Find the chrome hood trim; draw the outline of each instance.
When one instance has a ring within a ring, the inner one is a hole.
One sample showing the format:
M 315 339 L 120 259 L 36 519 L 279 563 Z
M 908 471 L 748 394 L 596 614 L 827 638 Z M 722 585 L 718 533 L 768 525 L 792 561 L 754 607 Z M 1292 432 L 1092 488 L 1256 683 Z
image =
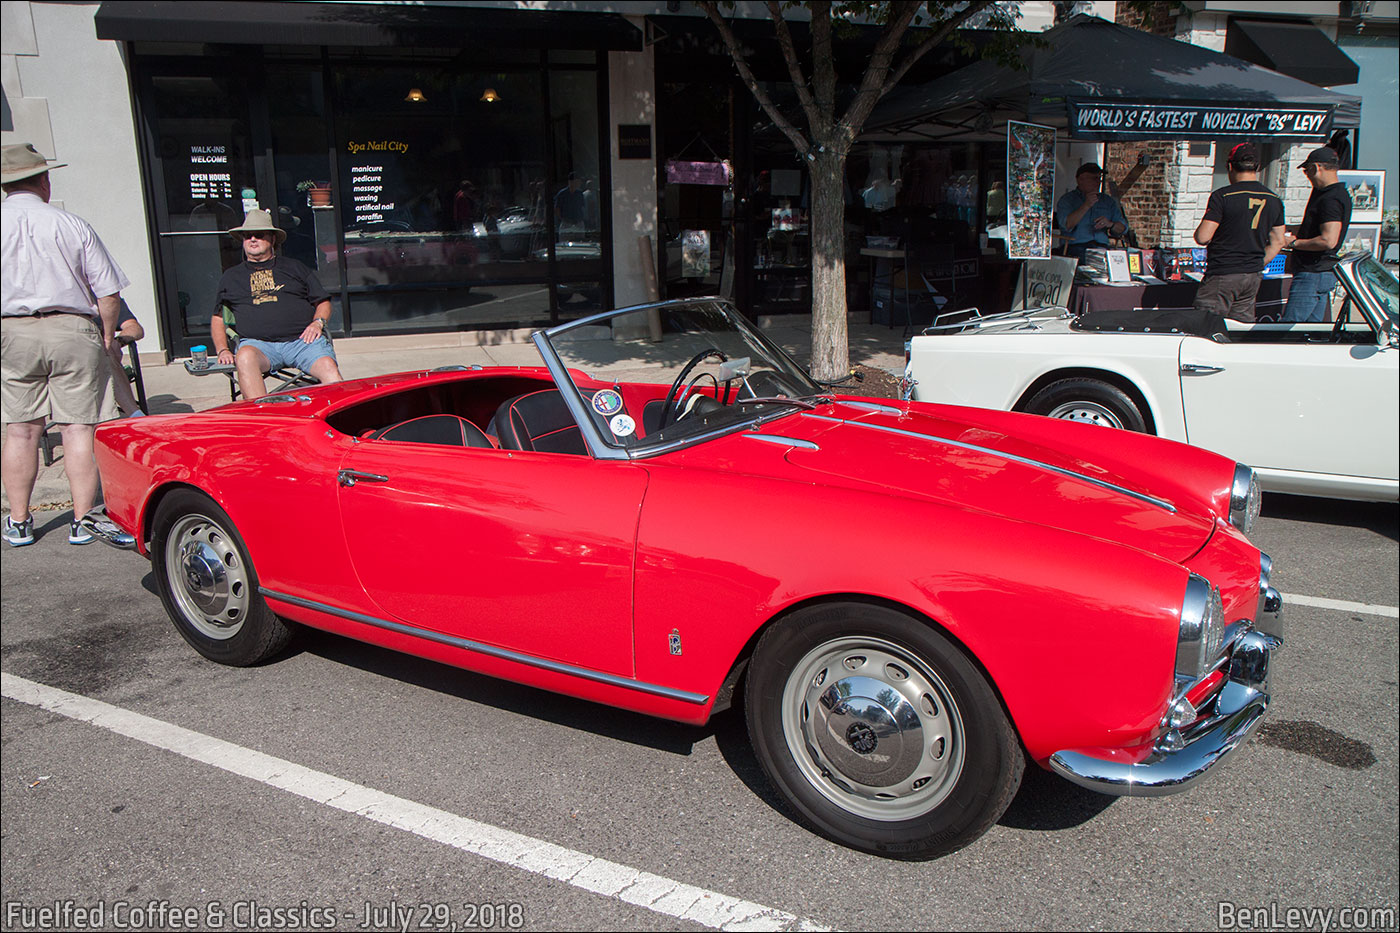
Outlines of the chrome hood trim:
M 993 456 L 1085 482 L 1137 500 L 1175 514 L 1178 508 L 1172 503 L 1077 471 L 999 450 L 939 436 L 878 424 L 855 420 L 849 420 L 808 412 L 801 412 L 800 417 L 873 430 L 932 442 Z

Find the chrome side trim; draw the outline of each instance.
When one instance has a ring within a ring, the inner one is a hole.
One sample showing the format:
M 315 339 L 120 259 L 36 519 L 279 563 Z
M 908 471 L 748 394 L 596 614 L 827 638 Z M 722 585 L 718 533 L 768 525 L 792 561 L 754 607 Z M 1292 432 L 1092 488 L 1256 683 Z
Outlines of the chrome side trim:
M 816 451 L 821 450 L 818 445 L 810 441 L 776 435 L 753 433 L 746 433 L 739 436 L 784 446 L 789 446 L 807 450 Z
M 884 414 L 888 414 L 897 416 L 905 414 L 903 410 L 895 407 L 871 402 L 843 400 L 838 400 L 835 404 L 868 410 Z
M 669 699 L 699 705 L 707 703 L 709 696 L 653 684 L 563 663 L 539 658 L 518 652 L 375 617 L 259 587 L 259 593 L 266 598 L 325 613 L 361 623 L 485 655 L 549 671 Z
M 842 419 L 803 411 L 800 416 L 875 430 L 947 445 L 999 457 L 1007 460 L 1083 481 L 1096 486 L 1122 494 L 1162 509 L 1170 513 L 1177 513 L 1176 507 L 1170 502 L 1065 468 L 998 450 L 938 436 L 919 433 L 889 426 Z

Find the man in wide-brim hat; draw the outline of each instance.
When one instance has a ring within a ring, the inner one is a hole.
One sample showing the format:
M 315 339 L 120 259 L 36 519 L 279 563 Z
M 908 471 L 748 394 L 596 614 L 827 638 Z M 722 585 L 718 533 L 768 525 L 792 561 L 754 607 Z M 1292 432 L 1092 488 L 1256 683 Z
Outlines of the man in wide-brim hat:
M 220 363 L 235 365 L 239 387 L 246 399 L 256 399 L 266 394 L 265 373 L 289 366 L 303 370 L 325 384 L 343 380 L 326 330 L 331 314 L 330 296 L 313 272 L 296 260 L 278 255 L 276 251 L 287 235 L 273 223 L 269 210 L 250 208 L 242 225 L 226 231 L 241 243 L 245 261 L 225 271 L 220 281 L 217 301 L 211 321 L 211 339 Z M 234 316 L 239 337 L 236 354 L 232 348 L 222 309 L 226 305 Z
M 96 539 L 91 529 L 78 522 L 96 505 L 100 477 L 93 451 L 95 424 L 118 415 L 107 351 L 119 318 L 121 289 L 130 283 L 90 225 L 81 218 L 52 206 L 49 171 L 65 164 L 49 162 L 31 143 L 5 145 L 0 160 L 0 181 L 6 196 L 0 211 L 3 242 L 0 246 L 0 311 L 3 315 L 3 349 L 0 353 L 0 387 L 5 425 L 2 476 L 11 512 L 4 520 L 3 537 L 12 548 L 33 544 L 35 537 L 29 506 L 37 476 L 38 448 L 47 421 L 57 423 L 63 441 L 65 466 L 74 508 L 68 543 L 82 546 Z M 133 543 L 133 539 L 105 520 L 99 532 L 114 543 Z

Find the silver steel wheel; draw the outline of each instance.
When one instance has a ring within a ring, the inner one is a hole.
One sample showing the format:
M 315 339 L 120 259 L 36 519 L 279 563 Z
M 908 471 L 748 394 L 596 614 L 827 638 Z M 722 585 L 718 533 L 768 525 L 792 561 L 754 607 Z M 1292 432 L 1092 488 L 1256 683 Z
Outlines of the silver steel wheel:
M 253 595 L 248 571 L 230 534 L 205 515 L 189 514 L 178 519 L 171 529 L 164 552 L 165 572 L 172 596 L 182 615 L 200 634 L 215 640 L 227 640 L 238 634 L 249 614 Z
M 1092 424 L 1119 429 L 1123 429 L 1124 425 L 1116 414 L 1107 407 L 1085 400 L 1077 400 L 1057 406 L 1048 413 L 1049 417 Z
M 827 641 L 808 652 L 793 669 L 784 686 L 781 711 L 782 729 L 789 751 L 804 777 L 826 798 L 849 813 L 872 820 L 899 821 L 917 818 L 935 809 L 953 789 L 963 769 L 966 744 L 961 714 L 942 678 L 916 656 L 893 643 L 873 637 L 847 637 Z

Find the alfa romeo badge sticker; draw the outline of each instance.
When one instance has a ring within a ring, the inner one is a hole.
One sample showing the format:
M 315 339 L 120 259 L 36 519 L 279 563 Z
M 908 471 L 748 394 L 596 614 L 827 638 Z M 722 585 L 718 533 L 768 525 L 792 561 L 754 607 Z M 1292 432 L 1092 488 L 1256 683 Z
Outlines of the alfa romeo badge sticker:
M 604 416 L 611 416 L 620 411 L 623 403 L 619 394 L 612 390 L 603 390 L 596 393 L 592 400 L 592 406 L 596 412 Z

